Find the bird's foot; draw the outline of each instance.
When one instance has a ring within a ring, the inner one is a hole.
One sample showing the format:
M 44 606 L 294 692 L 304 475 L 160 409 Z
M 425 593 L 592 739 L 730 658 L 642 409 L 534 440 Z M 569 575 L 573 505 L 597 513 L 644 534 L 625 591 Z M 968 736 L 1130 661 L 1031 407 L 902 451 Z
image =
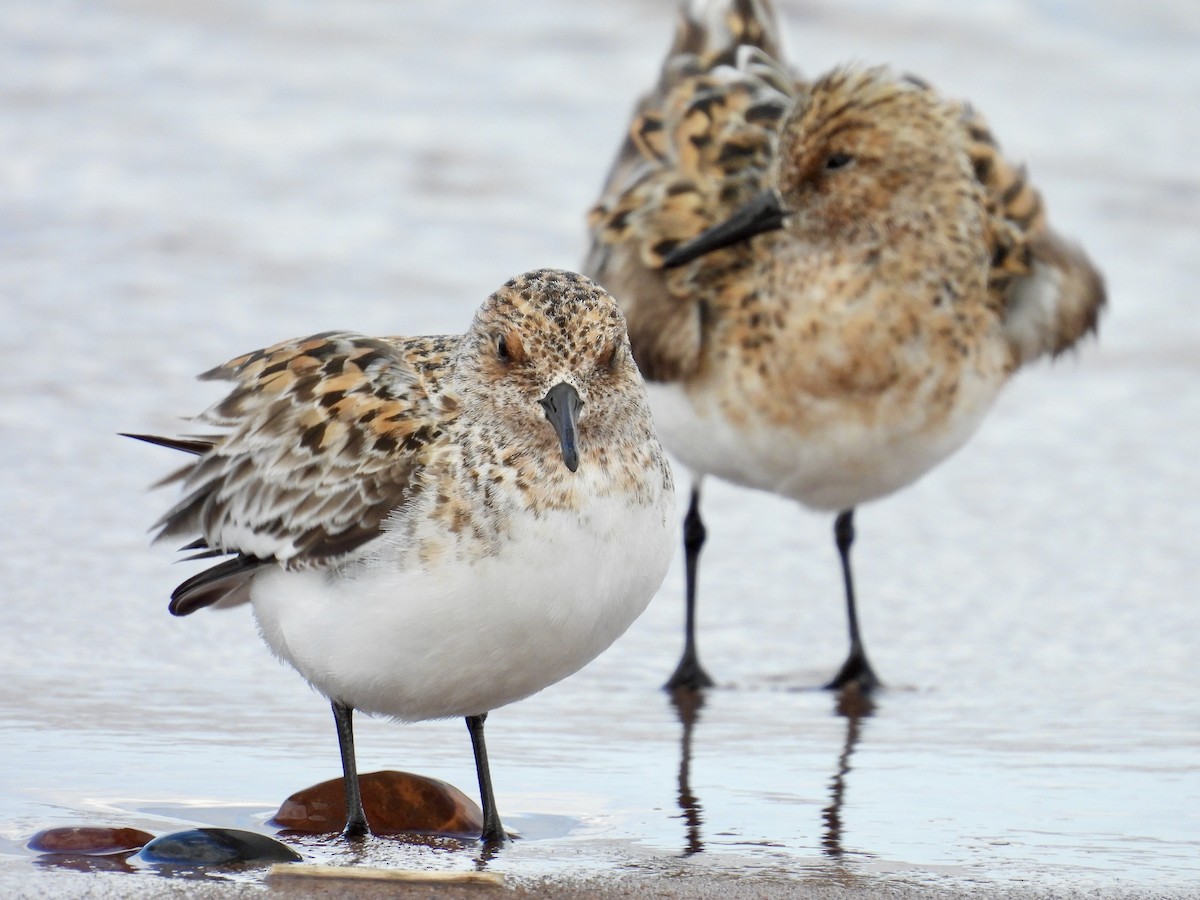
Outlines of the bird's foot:
M 694 654 L 684 654 L 674 672 L 663 687 L 669 691 L 698 691 L 715 685 L 714 681 L 703 668 Z
M 848 657 L 837 674 L 824 688 L 828 690 L 842 690 L 851 687 L 863 693 L 868 693 L 882 686 L 882 682 L 875 673 L 865 655 L 860 652 L 852 652 Z
M 512 843 L 513 839 L 502 827 L 492 828 L 485 828 L 480 837 L 480 843 L 488 852 L 499 850 Z

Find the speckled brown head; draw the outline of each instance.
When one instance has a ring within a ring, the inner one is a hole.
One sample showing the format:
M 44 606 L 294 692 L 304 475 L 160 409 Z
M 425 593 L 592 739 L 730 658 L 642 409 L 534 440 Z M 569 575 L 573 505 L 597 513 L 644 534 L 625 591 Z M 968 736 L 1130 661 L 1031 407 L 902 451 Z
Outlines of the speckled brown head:
M 463 398 L 463 413 L 542 440 L 548 446 L 556 439 L 567 467 L 574 472 L 593 432 L 617 424 L 620 432 L 631 414 L 644 410 L 644 389 L 631 355 L 624 316 L 611 296 L 588 278 L 569 271 L 540 269 L 513 278 L 486 300 L 460 344 L 455 390 Z
M 932 216 L 960 217 L 964 204 L 982 211 L 984 193 L 971 168 L 961 105 L 946 101 L 917 79 L 893 76 L 886 68 L 839 68 L 819 79 L 797 98 L 780 130 L 778 151 L 767 179 L 768 188 L 725 220 L 666 256 L 666 267 L 676 267 L 718 249 L 782 227 L 804 244 L 844 247 L 865 241 L 884 241 L 899 228 L 922 229 Z
M 942 100 L 925 85 L 910 78 L 893 76 L 885 69 L 840 69 L 822 77 L 802 96 L 783 125 L 773 178 L 791 234 L 814 243 L 853 241 L 865 231 L 902 221 L 911 222 L 927 214 L 939 192 L 961 190 L 972 185 L 959 106 Z

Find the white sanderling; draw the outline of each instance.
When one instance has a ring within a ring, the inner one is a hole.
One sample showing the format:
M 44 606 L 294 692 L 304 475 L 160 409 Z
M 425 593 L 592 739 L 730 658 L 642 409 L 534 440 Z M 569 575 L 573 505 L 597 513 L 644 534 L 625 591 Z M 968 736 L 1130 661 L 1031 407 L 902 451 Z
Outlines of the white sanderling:
M 248 600 L 267 646 L 332 702 L 345 775 L 348 837 L 368 834 L 355 768 L 351 715 L 355 709 L 403 721 L 465 716 L 473 742 L 485 820 L 483 840 L 496 843 L 505 837 L 490 784 L 483 732 L 486 714 L 568 677 L 602 652 L 642 613 L 663 578 L 673 550 L 674 496 L 670 470 L 653 429 L 642 380 L 632 357 L 623 316 L 611 296 L 580 274 L 541 269 L 512 279 L 487 299 L 464 335 L 375 339 L 352 333 L 324 333 L 248 353 L 201 376 L 235 382 L 232 392 L 198 418 L 213 434 L 178 439 L 132 435 L 197 457 L 168 481 L 181 481 L 185 496 L 158 521 L 159 538 L 195 538 L 185 548 L 202 557 L 233 556 L 187 580 L 172 595 L 170 610 L 177 615 Z
M 1006 161 L 981 116 L 965 103 L 944 99 L 921 80 L 876 68 L 842 67 L 807 83 L 783 65 L 773 12 L 767 0 L 717 0 L 686 5 L 657 85 L 642 99 L 589 223 L 593 244 L 585 271 L 615 294 L 627 315 L 634 355 L 647 380 L 652 411 L 665 444 L 693 472 L 692 501 L 683 527 L 688 579 L 685 651 L 668 687 L 701 687 L 712 683 L 697 659 L 694 633 L 696 568 L 705 533 L 699 510 L 701 481 L 707 473 L 838 514 L 834 528 L 844 575 L 851 641 L 850 656 L 828 687 L 878 685 L 859 635 L 849 557 L 855 507 L 909 485 L 961 446 L 975 430 L 1004 383 L 1022 365 L 1069 348 L 1094 329 L 1106 296 L 1102 279 L 1084 253 L 1048 229 L 1040 198 L 1021 169 Z

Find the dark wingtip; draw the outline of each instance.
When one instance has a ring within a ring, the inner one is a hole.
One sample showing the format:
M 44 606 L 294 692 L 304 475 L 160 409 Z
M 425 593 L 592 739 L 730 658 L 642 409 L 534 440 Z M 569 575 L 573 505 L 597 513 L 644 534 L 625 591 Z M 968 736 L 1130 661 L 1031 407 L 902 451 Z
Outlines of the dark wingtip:
M 248 556 L 240 555 L 203 571 L 181 583 L 172 593 L 168 609 L 171 614 L 182 617 L 219 601 L 242 586 L 248 576 L 256 569 L 270 561 Z

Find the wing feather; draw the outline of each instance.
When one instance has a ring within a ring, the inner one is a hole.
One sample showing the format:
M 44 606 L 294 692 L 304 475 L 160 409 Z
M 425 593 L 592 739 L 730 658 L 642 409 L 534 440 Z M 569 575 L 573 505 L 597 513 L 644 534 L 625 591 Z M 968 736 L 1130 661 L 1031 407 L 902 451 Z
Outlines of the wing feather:
M 771 5 L 763 0 L 736 0 L 732 3 L 686 4 L 658 83 L 637 105 L 627 137 L 608 176 L 600 201 L 588 214 L 592 245 L 584 270 L 608 287 L 621 303 L 627 319 L 633 351 L 644 377 L 663 382 L 686 377 L 698 366 L 705 317 L 695 279 L 705 278 L 706 264 L 663 272 L 662 258 L 677 245 L 691 239 L 760 190 L 775 149 L 777 130 L 800 84 L 781 62 L 777 25 Z
M 1108 299 L 1103 277 L 1085 253 L 1055 233 L 1048 226 L 1041 197 L 1029 181 L 1026 170 L 1007 161 L 982 116 L 967 104 L 963 106 L 963 123 L 969 136 L 968 153 L 977 178 L 984 189 L 991 260 L 988 288 L 1021 365 L 1044 355 L 1058 355 L 1095 330 Z
M 205 439 L 136 437 L 197 455 L 195 460 L 170 478 L 182 482 L 184 495 L 156 524 L 157 538 L 195 538 L 185 549 L 203 549 L 206 556 L 233 554 L 237 556 L 183 582 L 172 597 L 171 611 L 182 615 L 238 592 L 258 567 L 271 562 L 293 569 L 332 565 L 349 557 L 379 533 L 388 515 L 406 501 L 414 481 L 455 406 L 441 401 L 436 389 L 440 367 L 445 367 L 453 338 L 381 339 L 333 331 L 282 343 L 244 355 L 201 375 L 203 379 L 233 381 L 231 392 L 198 418 L 222 433 Z

